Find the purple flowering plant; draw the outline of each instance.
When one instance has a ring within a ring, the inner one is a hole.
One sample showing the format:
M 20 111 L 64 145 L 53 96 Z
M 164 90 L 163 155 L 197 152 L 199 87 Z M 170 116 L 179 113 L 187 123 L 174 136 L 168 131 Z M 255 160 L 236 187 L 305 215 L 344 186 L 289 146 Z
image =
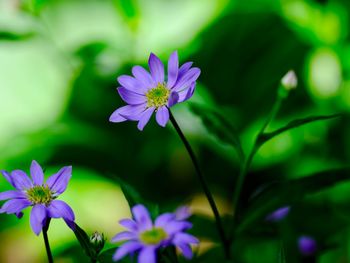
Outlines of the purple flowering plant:
M 2 174 L 5 178 L 15 189 L 0 193 L 0 200 L 7 200 L 0 209 L 0 213 L 14 214 L 19 218 L 23 215 L 22 211 L 28 207 L 32 207 L 30 218 L 30 224 L 33 231 L 38 236 L 51 218 L 63 218 L 69 227 L 74 228 L 74 224 L 75 216 L 73 211 L 69 205 L 63 201 L 56 199 L 66 190 L 69 181 L 72 175 L 72 167 L 70 166 L 64 167 L 44 181 L 44 174 L 42 168 L 36 161 L 32 161 L 30 168 L 30 178 L 23 170 L 15 170 L 11 172 L 1 171 Z
M 162 248 L 173 246 L 178 247 L 186 259 L 191 259 L 193 255 L 191 247 L 192 244 L 199 244 L 199 239 L 185 232 L 192 227 L 192 224 L 186 220 L 189 215 L 188 210 L 183 208 L 173 213 L 165 213 L 158 216 L 153 222 L 149 212 L 145 206 L 139 204 L 132 207 L 132 211 L 133 219 L 122 219 L 119 223 L 128 230 L 121 232 L 112 238 L 112 242 L 124 242 L 116 251 L 113 257 L 113 260 L 117 261 L 129 254 L 138 254 L 138 263 L 157 263 L 157 251 Z
M 282 79 L 277 94 L 277 98 L 268 117 L 254 139 L 252 148 L 246 155 L 238 137 L 226 117 L 217 109 L 201 108 L 200 105 L 190 104 L 190 109 L 202 119 L 205 127 L 217 139 L 230 144 L 237 150 L 240 167 L 232 191 L 232 211 L 224 220 L 217 207 L 216 202 L 205 178 L 194 151 L 171 111 L 172 106 L 188 100 L 193 96 L 197 82 L 201 72 L 198 67 L 192 67 L 193 62 L 186 62 L 180 66 L 178 54 L 175 50 L 169 57 L 166 71 L 163 63 L 155 54 L 151 53 L 148 60 L 149 71 L 140 66 L 133 66 L 132 76 L 124 75 L 117 78 L 120 86 L 116 89 L 126 105 L 115 110 L 109 118 L 110 122 L 138 121 L 137 128 L 142 131 L 154 113 L 157 123 L 163 127 L 170 121 L 191 158 L 199 183 L 211 209 L 213 217 L 212 227 L 218 233 L 211 241 L 213 246 L 219 248 L 221 257 L 215 258 L 216 262 L 236 262 L 240 257 L 237 247 L 240 237 L 250 231 L 254 223 L 258 221 L 280 222 L 289 215 L 290 206 L 282 206 L 291 201 L 283 183 L 280 188 L 267 186 L 249 201 L 250 209 L 244 210 L 241 194 L 245 186 L 245 180 L 255 156 L 262 145 L 274 137 L 288 130 L 316 121 L 334 118 L 335 115 L 299 119 L 273 131 L 269 131 L 269 126 L 276 116 L 282 103 L 291 91 L 296 88 L 298 81 L 294 71 L 289 71 Z M 25 209 L 31 207 L 30 218 L 30 226 L 36 235 L 43 233 L 44 241 L 49 263 L 54 262 L 47 235 L 51 219 L 62 218 L 73 231 L 81 247 L 91 262 L 105 262 L 101 260 L 107 255 L 109 260 L 120 261 L 130 258 L 137 259 L 137 263 L 161 263 L 170 249 L 174 259 L 169 261 L 177 263 L 179 254 L 190 261 L 193 257 L 193 248 L 200 244 L 196 234 L 189 234 L 192 224 L 189 219 L 191 214 L 188 206 L 183 206 L 170 213 L 157 214 L 152 217 L 150 211 L 143 205 L 144 201 L 133 199 L 134 189 L 121 187 L 131 208 L 132 218 L 124 218 L 118 222 L 126 229 L 116 235 L 110 240 L 118 245 L 113 249 L 113 256 L 104 247 L 107 239 L 103 233 L 96 231 L 90 236 L 75 223 L 75 215 L 70 206 L 58 198 L 66 189 L 72 174 L 72 166 L 66 166 L 45 180 L 43 169 L 35 160 L 31 162 L 29 177 L 23 170 L 0 171 L 14 189 L 0 193 L 0 201 L 6 201 L 0 209 L 0 213 L 13 214 L 21 218 Z M 300 254 L 305 257 L 313 256 L 319 249 L 314 238 L 307 236 L 303 236 L 296 240 Z M 293 188 L 292 194 L 307 188 L 305 181 L 291 181 Z M 277 198 L 270 201 L 276 192 L 282 196 L 281 201 Z M 280 224 L 269 224 L 273 227 Z M 284 251 L 283 240 L 281 250 Z
M 169 119 L 169 108 L 178 103 L 183 102 L 191 98 L 194 92 L 197 80 L 200 74 L 200 69 L 196 67 L 192 67 L 193 62 L 187 62 L 179 67 L 179 60 L 177 51 L 174 51 L 169 57 L 167 71 L 167 76 L 165 75 L 164 64 L 155 54 L 151 53 L 148 62 L 150 72 L 140 66 L 134 66 L 132 69 L 133 76 L 123 75 L 117 78 L 120 86 L 117 90 L 120 96 L 128 105 L 119 108 L 111 114 L 109 121 L 114 122 L 122 122 L 127 120 L 134 121 L 138 121 L 137 129 L 142 130 L 149 121 L 153 113 L 156 112 L 156 120 L 159 125 L 163 127 L 166 125 Z

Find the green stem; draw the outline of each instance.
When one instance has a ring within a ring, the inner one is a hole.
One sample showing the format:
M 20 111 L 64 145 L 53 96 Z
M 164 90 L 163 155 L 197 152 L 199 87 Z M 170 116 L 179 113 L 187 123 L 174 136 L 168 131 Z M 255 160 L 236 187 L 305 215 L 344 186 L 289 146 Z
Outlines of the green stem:
M 47 255 L 48 259 L 48 261 L 49 263 L 53 263 L 53 258 L 52 253 L 51 251 L 49 242 L 47 233 L 49 226 L 50 222 L 49 220 L 45 226 L 44 226 L 42 230 L 43 234 L 44 241 Z
M 195 155 L 189 143 L 180 128 L 173 115 L 169 109 L 170 119 L 170 120 L 182 141 L 191 159 L 194 166 L 203 190 L 209 203 L 215 217 L 216 224 L 219 236 L 221 240 L 224 249 L 225 255 L 227 259 L 230 259 L 230 246 L 229 242 L 226 238 L 221 219 L 220 215 L 217 208 L 216 204 L 207 184 L 205 179 L 199 167 L 199 165 Z
M 260 136 L 263 134 L 270 123 L 275 117 L 279 110 L 281 106 L 283 99 L 287 96 L 279 91 L 277 99 L 269 115 L 256 137 L 252 148 L 249 154 L 242 167 L 239 175 L 237 181 L 234 192 L 233 200 L 234 218 L 233 226 L 232 231 L 235 231 L 235 226 L 238 220 L 239 209 L 239 202 L 244 182 L 246 176 L 250 166 L 253 160 L 254 156 L 259 149 L 261 145 L 259 141 Z M 234 233 L 233 232 L 232 237 L 233 240 Z

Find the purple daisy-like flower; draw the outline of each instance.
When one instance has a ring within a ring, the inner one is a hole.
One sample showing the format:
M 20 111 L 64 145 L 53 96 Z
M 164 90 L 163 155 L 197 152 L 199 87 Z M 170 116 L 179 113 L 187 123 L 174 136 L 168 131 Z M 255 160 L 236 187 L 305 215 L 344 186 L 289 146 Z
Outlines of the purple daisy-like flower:
M 111 240 L 114 242 L 126 241 L 117 250 L 113 257 L 115 261 L 119 260 L 128 254 L 139 253 L 138 258 L 138 263 L 157 263 L 156 252 L 159 248 L 170 246 L 176 246 L 181 250 L 185 258 L 189 259 L 192 258 L 192 250 L 190 244 L 198 244 L 199 242 L 197 238 L 185 232 L 187 230 L 192 227 L 191 223 L 187 221 L 177 219 L 175 213 L 165 213 L 158 216 L 153 223 L 148 210 L 144 206 L 139 204 L 132 208 L 133 219 L 123 219 L 119 221 L 121 225 L 129 230 L 118 234 Z
M 128 105 L 122 107 L 113 112 L 109 120 L 112 122 L 122 122 L 127 120 L 138 121 L 138 129 L 142 131 L 154 112 L 156 112 L 156 122 L 164 128 L 169 119 L 169 112 L 168 108 L 176 104 L 187 100 L 192 97 L 195 88 L 196 82 L 200 74 L 200 69 L 195 67 L 191 67 L 193 63 L 189 62 L 184 63 L 180 68 L 177 51 L 174 51 L 171 55 L 168 61 L 167 73 L 167 80 L 164 71 L 164 66 L 160 59 L 155 54 L 151 53 L 148 61 L 150 73 L 140 66 L 133 66 L 132 71 L 133 77 L 126 75 L 118 76 L 118 81 L 121 86 L 117 89 L 120 96 Z
M 65 191 L 72 174 L 72 167 L 70 166 L 64 167 L 47 179 L 45 184 L 44 181 L 44 174 L 42 168 L 36 161 L 32 161 L 30 169 L 31 178 L 29 178 L 25 172 L 21 170 L 15 170 L 11 172 L 1 171 L 1 172 L 5 179 L 16 189 L 3 192 L 0 193 L 0 200 L 7 200 L 0 209 L 0 213 L 15 214 L 19 219 L 23 214 L 23 210 L 28 207 L 32 206 L 30 217 L 31 228 L 36 235 L 39 235 L 41 231 L 46 225 L 47 220 L 51 218 L 63 218 L 69 227 L 73 229 L 74 225 L 75 216 L 73 211 L 68 204 L 60 200 L 56 200 L 57 197 Z

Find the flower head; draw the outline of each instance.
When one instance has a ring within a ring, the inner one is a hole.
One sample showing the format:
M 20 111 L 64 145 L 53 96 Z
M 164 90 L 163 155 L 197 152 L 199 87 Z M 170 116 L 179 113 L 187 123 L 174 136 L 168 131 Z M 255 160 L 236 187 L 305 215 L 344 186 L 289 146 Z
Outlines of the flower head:
M 313 255 L 317 250 L 317 245 L 316 240 L 309 236 L 301 236 L 298 240 L 298 246 L 300 251 L 302 255 L 307 256 Z
M 188 62 L 179 67 L 179 63 L 177 51 L 171 54 L 168 62 L 167 73 L 167 79 L 164 73 L 164 66 L 160 59 L 155 54 L 151 53 L 148 61 L 150 73 L 140 66 L 133 66 L 132 71 L 133 77 L 125 75 L 118 77 L 118 81 L 121 86 L 117 89 L 120 96 L 128 105 L 122 107 L 113 112 L 109 120 L 112 122 L 122 122 L 127 120 L 138 121 L 138 129 L 142 130 L 148 122 L 153 113 L 156 112 L 156 119 L 159 125 L 164 127 L 169 119 L 169 115 L 168 108 L 176 104 L 187 100 L 192 97 L 196 85 L 196 81 L 200 74 L 200 69 L 195 67 L 191 68 L 193 62 Z
M 55 174 L 51 176 L 44 182 L 44 174 L 42 168 L 36 161 L 32 161 L 30 169 L 31 178 L 29 178 L 25 172 L 20 170 L 15 170 L 10 173 L 6 171 L 0 171 L 5 178 L 15 189 L 3 192 L 0 193 L 0 200 L 7 200 L 1 208 L 0 213 L 14 214 L 20 218 L 23 214 L 23 210 L 31 205 L 32 207 L 30 218 L 31 229 L 38 236 L 49 218 L 62 218 L 65 220 L 69 227 L 74 228 L 74 222 L 75 218 L 74 213 L 70 207 L 64 202 L 60 200 L 56 200 L 59 195 L 63 193 L 66 189 L 72 173 L 72 166 L 64 167 Z
M 185 257 L 189 259 L 192 258 L 192 252 L 190 244 L 198 244 L 199 242 L 197 238 L 185 232 L 187 230 L 192 227 L 192 224 L 187 221 L 178 219 L 174 213 L 165 213 L 160 215 L 152 222 L 149 212 L 143 205 L 137 205 L 132 208 L 133 219 L 122 219 L 119 223 L 129 230 L 117 234 L 112 240 L 114 242 L 126 241 L 117 250 L 113 257 L 115 261 L 119 260 L 128 254 L 139 252 L 138 263 L 156 263 L 156 251 L 160 248 L 168 246 L 177 246 L 182 252 Z

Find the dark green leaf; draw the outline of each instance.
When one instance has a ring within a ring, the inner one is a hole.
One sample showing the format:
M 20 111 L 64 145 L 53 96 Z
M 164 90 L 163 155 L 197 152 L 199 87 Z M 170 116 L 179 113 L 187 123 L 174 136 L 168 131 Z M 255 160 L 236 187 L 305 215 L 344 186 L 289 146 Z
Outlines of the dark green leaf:
M 4 31 L 0 31 L 0 40 L 13 41 L 24 40 L 33 36 L 35 34 L 32 32 L 27 32 L 23 33 L 15 32 Z
M 121 180 L 122 179 L 117 179 L 118 182 L 125 197 L 131 209 L 134 205 L 141 204 L 143 203 L 143 201 L 139 193 L 131 186 L 127 183 Z
M 342 169 L 321 172 L 306 177 L 274 183 L 269 186 L 251 201 L 251 204 L 246 211 L 242 221 L 238 227 L 237 231 L 240 232 L 246 230 L 256 221 L 266 218 L 267 215 L 282 206 L 292 204 L 300 200 L 309 194 L 315 193 L 333 186 L 343 181 L 350 180 L 350 168 Z
M 204 125 L 208 131 L 210 133 L 223 143 L 233 146 L 236 150 L 241 160 L 245 159 L 244 158 L 244 154 L 239 137 L 237 130 L 233 126 L 223 114 L 218 111 L 197 103 L 191 103 L 190 108 L 196 115 L 200 117 Z
M 125 197 L 128 203 L 130 208 L 138 204 L 142 204 L 146 206 L 149 210 L 152 216 L 154 217 L 158 216 L 159 212 L 159 208 L 157 205 L 147 202 L 142 199 L 140 194 L 135 190 L 135 188 L 120 179 L 117 179 L 117 183 L 118 182 Z
M 293 129 L 313 122 L 327 120 L 340 117 L 344 115 L 340 113 L 337 114 L 328 115 L 316 116 L 312 116 L 300 119 L 297 119 L 290 122 L 287 125 L 272 132 L 266 133 L 261 134 L 258 139 L 258 145 L 262 145 L 263 144 L 269 140 L 282 133 L 291 129 Z
M 82 248 L 88 257 L 92 258 L 95 256 L 95 252 L 94 249 L 91 244 L 90 241 L 89 237 L 85 231 L 76 224 L 75 223 L 75 228 L 74 233 Z

